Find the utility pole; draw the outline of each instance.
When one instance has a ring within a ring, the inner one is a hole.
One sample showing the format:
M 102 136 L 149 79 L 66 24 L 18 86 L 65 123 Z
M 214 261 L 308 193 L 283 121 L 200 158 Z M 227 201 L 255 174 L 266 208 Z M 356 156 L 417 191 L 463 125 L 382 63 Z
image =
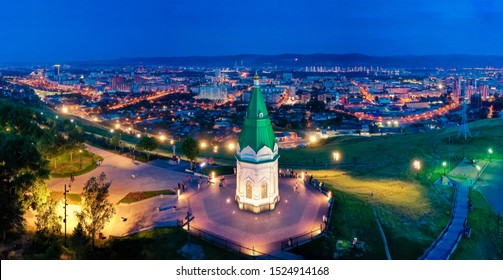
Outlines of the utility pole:
M 450 134 L 448 140 L 449 141 L 448 146 L 448 169 L 450 172 L 451 168 L 451 147 Z
M 67 204 L 67 188 L 65 183 L 64 188 L 64 220 L 63 218 L 64 224 L 64 233 L 65 235 L 64 240 L 65 248 L 67 245 Z

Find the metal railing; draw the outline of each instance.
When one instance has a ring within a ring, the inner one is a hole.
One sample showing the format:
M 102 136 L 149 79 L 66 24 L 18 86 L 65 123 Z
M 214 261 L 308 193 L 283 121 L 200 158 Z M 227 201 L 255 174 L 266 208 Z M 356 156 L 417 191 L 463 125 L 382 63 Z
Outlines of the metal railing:
M 300 235 L 289 238 L 283 241 L 281 241 L 281 250 L 284 251 L 292 249 L 297 247 L 305 243 L 317 238 L 323 234 L 326 227 L 322 226 L 322 224 L 320 224 L 320 228 L 311 231 Z
M 261 252 L 257 250 L 253 247 L 252 248 L 248 247 L 227 239 L 206 231 L 190 226 L 190 234 L 203 240 L 232 252 L 234 252 L 244 256 L 254 258 L 269 259 L 273 259 L 280 260 L 280 258 L 271 255 L 266 253 Z M 178 226 L 185 230 L 187 229 L 181 226 L 183 223 L 183 221 L 178 220 Z

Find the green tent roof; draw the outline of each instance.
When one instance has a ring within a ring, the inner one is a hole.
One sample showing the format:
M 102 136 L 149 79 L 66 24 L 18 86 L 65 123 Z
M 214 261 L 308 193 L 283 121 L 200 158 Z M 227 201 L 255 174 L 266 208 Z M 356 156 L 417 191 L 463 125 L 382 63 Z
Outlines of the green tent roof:
M 248 146 L 249 146 L 257 153 L 262 147 L 266 146 L 273 150 L 276 140 L 269 117 L 260 86 L 255 85 L 247 111 L 245 119 L 238 142 L 241 150 Z M 258 79 L 257 75 L 254 79 Z

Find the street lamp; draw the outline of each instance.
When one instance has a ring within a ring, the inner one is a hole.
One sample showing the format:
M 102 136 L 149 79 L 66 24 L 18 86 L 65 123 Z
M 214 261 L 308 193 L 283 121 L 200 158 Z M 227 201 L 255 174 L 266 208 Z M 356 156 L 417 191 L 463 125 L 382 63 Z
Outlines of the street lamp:
M 340 152 L 336 151 L 332 153 L 333 157 L 333 158 L 336 162 L 340 160 Z
M 443 161 L 442 164 L 444 171 L 444 176 L 446 174 L 446 170 L 447 162 L 445 161 Z
M 235 144 L 233 143 L 229 143 L 228 147 L 229 149 L 229 150 L 233 151 L 235 148 Z
M 416 177 L 418 180 L 419 172 L 419 171 L 421 167 L 421 162 L 418 160 L 414 160 L 413 165 L 414 169 L 416 169 L 417 173 L 416 172 Z
M 493 152 L 492 148 L 490 148 L 488 150 L 489 156 L 489 160 L 491 163 L 491 160 Z
M 82 169 L 82 151 L 80 148 L 79 153 L 79 157 L 80 159 L 79 158 L 80 164 L 80 169 Z

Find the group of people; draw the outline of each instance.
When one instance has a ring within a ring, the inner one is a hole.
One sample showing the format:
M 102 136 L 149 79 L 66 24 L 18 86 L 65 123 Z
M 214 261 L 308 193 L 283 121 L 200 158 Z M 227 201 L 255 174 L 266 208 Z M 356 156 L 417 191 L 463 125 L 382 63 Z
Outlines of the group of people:
M 186 187 L 185 183 L 182 183 L 178 182 L 177 187 L 178 190 L 182 192 L 184 192 L 186 188 Z
M 314 179 L 312 175 L 311 174 L 308 178 L 309 184 L 314 187 L 318 189 L 320 192 L 325 193 L 326 189 L 325 187 L 325 183 L 321 181 L 318 181 L 318 179 Z M 307 171 L 305 174 L 307 178 Z
M 294 173 L 294 169 L 288 168 L 284 170 L 283 169 L 279 169 L 279 177 L 284 177 L 297 178 L 298 175 L 295 171 Z
M 97 167 L 98 165 L 99 167 L 102 163 L 102 161 L 98 160 L 96 162 Z

